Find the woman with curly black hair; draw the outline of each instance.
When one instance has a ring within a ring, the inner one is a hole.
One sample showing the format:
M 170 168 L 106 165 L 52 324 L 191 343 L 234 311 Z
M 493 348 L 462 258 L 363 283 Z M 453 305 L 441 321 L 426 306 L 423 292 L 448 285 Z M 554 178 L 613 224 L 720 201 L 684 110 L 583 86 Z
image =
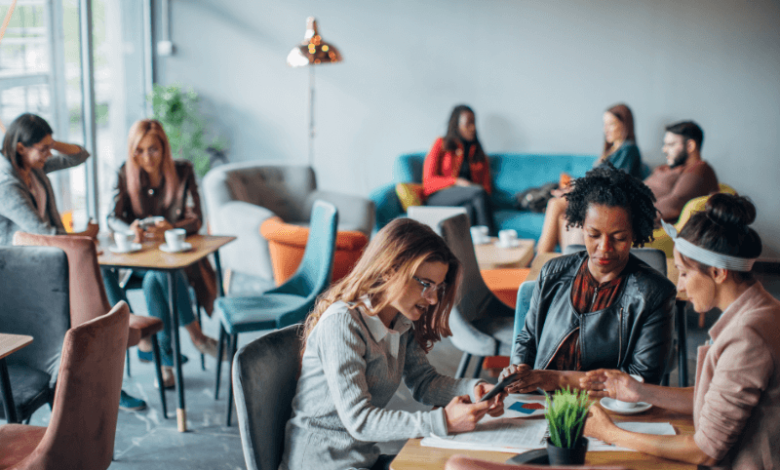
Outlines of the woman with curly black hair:
M 524 393 L 541 388 L 551 390 L 566 386 L 579 387 L 579 381 L 586 371 L 601 368 L 619 369 L 642 377 L 648 383 L 660 383 L 672 348 L 673 309 L 676 293 L 674 285 L 662 275 L 630 253 L 630 248 L 651 241 L 655 214 L 653 193 L 639 180 L 607 164 L 589 171 L 586 176 L 575 181 L 573 189 L 565 196 L 569 202 L 565 217 L 569 226 L 583 228 L 586 251 L 553 259 L 544 265 L 538 278 L 524 326 L 515 341 L 511 365 L 503 371 L 502 377 L 517 372 L 518 378 L 509 388 L 509 392 Z

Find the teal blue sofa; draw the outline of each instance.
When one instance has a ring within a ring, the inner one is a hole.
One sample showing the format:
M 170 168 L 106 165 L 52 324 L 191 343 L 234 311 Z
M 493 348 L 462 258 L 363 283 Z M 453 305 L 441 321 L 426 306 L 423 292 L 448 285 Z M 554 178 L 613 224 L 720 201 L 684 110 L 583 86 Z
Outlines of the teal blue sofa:
M 593 165 L 598 156 L 571 155 L 510 154 L 495 154 L 489 156 L 493 186 L 492 200 L 497 229 L 515 229 L 520 238 L 538 240 L 542 230 L 544 214 L 515 210 L 515 194 L 529 188 L 536 187 L 552 181 L 558 181 L 561 173 L 566 173 L 575 178 L 583 176 Z M 374 201 L 376 208 L 376 230 L 380 229 L 390 221 L 405 214 L 395 193 L 395 184 L 400 183 L 421 183 L 425 153 L 401 154 L 394 163 L 393 182 L 372 191 L 369 198 Z

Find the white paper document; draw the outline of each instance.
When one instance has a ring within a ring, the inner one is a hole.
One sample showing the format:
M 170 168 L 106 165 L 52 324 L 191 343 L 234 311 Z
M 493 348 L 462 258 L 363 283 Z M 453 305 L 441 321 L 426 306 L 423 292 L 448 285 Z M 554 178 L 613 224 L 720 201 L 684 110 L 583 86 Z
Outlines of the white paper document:
M 475 431 L 455 435 L 444 438 L 432 436 L 421 440 L 421 446 L 463 450 L 475 450 L 517 453 L 545 447 L 548 427 L 545 419 L 492 418 L 488 417 L 478 424 Z M 675 435 L 674 428 L 669 423 L 622 422 L 617 424 L 620 428 L 633 432 L 661 435 Z M 632 450 L 609 445 L 600 440 L 589 438 L 589 444 L 588 451 L 630 451 Z

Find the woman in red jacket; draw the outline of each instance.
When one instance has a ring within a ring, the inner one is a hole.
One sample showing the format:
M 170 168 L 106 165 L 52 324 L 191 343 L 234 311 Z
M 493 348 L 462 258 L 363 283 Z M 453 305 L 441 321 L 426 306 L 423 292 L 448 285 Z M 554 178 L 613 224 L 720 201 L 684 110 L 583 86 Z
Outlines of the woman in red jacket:
M 487 226 L 491 235 L 496 233 L 489 197 L 491 193 L 491 179 L 488 159 L 478 139 L 475 124 L 475 115 L 472 109 L 465 105 L 458 105 L 452 111 L 445 136 L 437 139 L 425 159 L 423 171 L 423 183 L 424 193 L 427 198 L 426 205 L 433 206 L 461 206 L 465 207 L 473 225 L 482 225 Z

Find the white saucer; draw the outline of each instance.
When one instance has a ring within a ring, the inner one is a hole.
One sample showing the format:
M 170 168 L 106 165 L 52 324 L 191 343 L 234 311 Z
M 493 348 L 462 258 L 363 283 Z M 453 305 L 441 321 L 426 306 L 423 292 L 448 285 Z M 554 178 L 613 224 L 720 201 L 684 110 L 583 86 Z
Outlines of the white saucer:
M 121 250 L 116 246 L 110 246 L 109 249 L 112 252 L 116 254 L 122 254 L 133 253 L 141 250 L 142 249 L 142 245 L 138 243 L 132 243 L 129 250 Z
M 188 242 L 184 242 L 181 249 L 179 250 L 174 250 L 169 247 L 166 243 L 161 244 L 159 247 L 160 250 L 169 253 L 176 253 L 188 251 L 192 249 L 192 245 Z
M 653 405 L 648 403 L 642 402 L 638 402 L 634 408 L 628 409 L 617 408 L 615 405 L 616 400 L 608 397 L 604 397 L 600 400 L 600 404 L 606 409 L 615 413 L 626 415 L 631 415 L 641 413 L 650 409 Z
M 473 244 L 476 245 L 486 245 L 491 243 L 491 242 L 490 238 L 487 237 L 479 241 L 474 241 L 473 239 Z
M 511 243 L 507 245 L 500 242 L 498 239 L 495 243 L 496 246 L 502 248 L 512 248 L 517 247 L 521 244 L 519 239 L 515 239 Z

